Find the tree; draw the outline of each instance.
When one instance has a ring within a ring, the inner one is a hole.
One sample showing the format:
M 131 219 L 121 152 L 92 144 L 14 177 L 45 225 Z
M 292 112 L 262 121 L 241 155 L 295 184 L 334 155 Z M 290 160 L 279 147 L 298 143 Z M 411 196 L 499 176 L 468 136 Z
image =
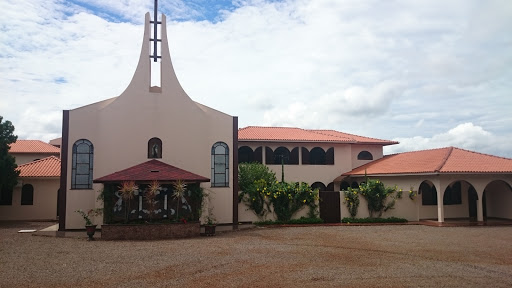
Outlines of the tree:
M 17 166 L 15 162 L 15 158 L 8 153 L 10 148 L 10 144 L 14 143 L 17 139 L 17 136 L 13 134 L 15 128 L 10 121 L 6 121 L 2 123 L 3 118 L 4 117 L 0 116 L 0 204 L 5 204 L 10 205 L 12 202 L 12 190 L 17 183 L 17 178 L 19 175 L 19 171 L 16 170 Z

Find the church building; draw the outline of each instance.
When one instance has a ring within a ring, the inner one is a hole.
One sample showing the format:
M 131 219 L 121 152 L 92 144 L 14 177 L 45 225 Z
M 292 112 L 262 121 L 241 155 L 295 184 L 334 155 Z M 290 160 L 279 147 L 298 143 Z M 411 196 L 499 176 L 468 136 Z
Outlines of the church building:
M 118 183 L 127 179 L 137 181 L 157 180 L 162 182 L 182 180 L 201 184 L 210 196 L 210 205 L 215 208 L 215 216 L 220 223 L 237 223 L 237 205 L 233 205 L 237 199 L 237 150 L 238 128 L 237 117 L 231 116 L 193 101 L 182 88 L 176 76 L 170 57 L 166 27 L 166 16 L 162 14 L 161 21 L 150 20 L 150 14 L 146 12 L 143 43 L 138 64 L 132 80 L 124 92 L 119 96 L 71 110 L 63 110 L 62 141 L 62 162 L 59 204 L 59 230 L 83 228 L 83 220 L 75 211 L 102 207 L 102 203 L 96 200 L 105 183 Z M 160 74 L 159 85 L 151 85 L 151 79 Z

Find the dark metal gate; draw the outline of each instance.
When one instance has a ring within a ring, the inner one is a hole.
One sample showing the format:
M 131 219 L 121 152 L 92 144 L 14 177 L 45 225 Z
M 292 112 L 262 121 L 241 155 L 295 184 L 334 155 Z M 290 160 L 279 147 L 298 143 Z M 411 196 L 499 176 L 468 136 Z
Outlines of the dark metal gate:
M 340 192 L 328 191 L 319 191 L 320 201 L 319 205 L 320 207 L 320 218 L 324 220 L 325 223 L 341 223 L 340 202 Z

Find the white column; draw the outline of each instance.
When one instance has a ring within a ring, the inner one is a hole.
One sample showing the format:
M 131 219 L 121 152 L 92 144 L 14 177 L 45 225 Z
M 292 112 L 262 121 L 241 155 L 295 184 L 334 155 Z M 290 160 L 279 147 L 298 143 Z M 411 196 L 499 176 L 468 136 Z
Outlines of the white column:
M 443 198 L 443 191 L 440 190 L 442 189 L 437 189 L 437 196 L 438 218 L 438 222 L 444 222 L 444 215 Z
M 483 193 L 482 191 L 481 195 L 477 192 L 478 197 L 477 202 L 477 221 L 482 222 L 483 222 Z

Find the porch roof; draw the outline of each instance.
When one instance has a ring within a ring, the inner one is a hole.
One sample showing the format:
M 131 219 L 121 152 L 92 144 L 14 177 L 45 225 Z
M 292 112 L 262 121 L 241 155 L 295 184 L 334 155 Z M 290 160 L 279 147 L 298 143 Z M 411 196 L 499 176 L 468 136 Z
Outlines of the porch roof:
M 395 174 L 410 174 L 433 173 L 439 174 L 458 173 L 474 173 L 478 174 L 487 173 L 512 173 L 512 159 L 506 158 L 475 152 L 454 147 L 448 147 L 435 149 L 409 152 L 387 155 L 382 158 L 366 164 L 341 175 L 337 180 L 340 180 L 346 176 L 360 176 L 365 175 L 365 170 L 368 175 Z
M 129 181 L 151 181 L 155 180 L 162 181 L 176 181 L 178 180 L 196 182 L 209 182 L 210 179 L 185 170 L 176 167 L 154 159 L 149 161 L 130 167 L 96 179 L 92 182 L 99 183 Z

